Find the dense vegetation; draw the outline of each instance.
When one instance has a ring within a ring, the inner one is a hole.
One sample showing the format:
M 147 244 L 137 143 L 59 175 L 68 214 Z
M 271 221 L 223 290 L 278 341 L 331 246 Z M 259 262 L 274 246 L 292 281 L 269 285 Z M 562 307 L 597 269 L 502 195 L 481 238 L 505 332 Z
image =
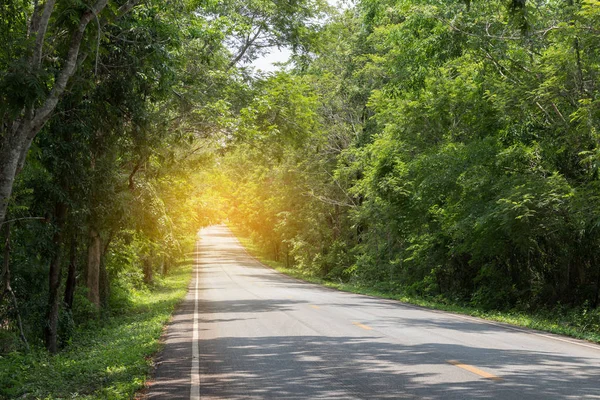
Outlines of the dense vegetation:
M 47 398 L 87 396 L 105 398 L 128 398 L 142 385 L 164 323 L 186 288 L 189 261 L 198 229 L 217 218 L 205 170 L 231 134 L 230 129 L 258 77 L 248 64 L 270 47 L 290 46 L 298 56 L 307 53 L 318 27 L 313 21 L 322 10 L 319 2 L 224 1 L 108 0 L 11 0 L 0 3 L 0 250 L 0 398 Z
M 599 144 L 600 1 L 502 1 L 368 0 L 331 18 L 321 35 L 320 45 L 308 64 L 262 81 L 253 102 L 241 111 L 238 146 L 220 162 L 231 222 L 242 227 L 276 259 L 315 276 L 488 309 L 534 310 L 571 307 L 579 309 L 588 329 L 600 330 L 599 303 L 600 265 L 598 258 L 600 209 L 598 164 Z
M 160 347 L 159 337 L 175 306 L 185 294 L 191 277 L 191 267 L 178 269 L 165 278 L 159 278 L 153 290 L 141 289 L 132 289 L 128 295 L 127 304 L 119 304 L 119 310 L 109 318 L 98 319 L 88 318 L 84 323 L 80 322 L 69 339 L 69 343 L 54 356 L 42 348 L 34 346 L 30 352 L 13 352 L 0 360 L 0 398 L 60 399 L 71 398 L 98 399 L 122 399 L 133 398 L 135 393 L 143 386 L 152 363 L 151 357 Z
M 136 295 L 163 290 L 165 279 L 190 253 L 197 228 L 224 218 L 250 234 L 256 243 L 287 267 L 324 279 L 492 310 L 575 310 L 585 329 L 600 332 L 600 175 L 600 1 L 596 0 L 447 0 L 364 0 L 335 11 L 319 0 L 274 1 L 134 0 L 9 0 L 0 5 L 0 213 L 2 244 L 0 315 L 0 354 L 33 365 L 44 361 L 42 347 L 64 359 L 97 324 L 119 329 L 129 312 L 137 314 Z M 289 65 L 275 73 L 257 73 L 248 64 L 273 48 L 292 49 Z M 20 381 L 1 379 L 0 396 L 12 396 Z M 53 389 L 37 387 L 35 396 L 51 395 Z M 33 351 L 24 356 L 26 339 Z

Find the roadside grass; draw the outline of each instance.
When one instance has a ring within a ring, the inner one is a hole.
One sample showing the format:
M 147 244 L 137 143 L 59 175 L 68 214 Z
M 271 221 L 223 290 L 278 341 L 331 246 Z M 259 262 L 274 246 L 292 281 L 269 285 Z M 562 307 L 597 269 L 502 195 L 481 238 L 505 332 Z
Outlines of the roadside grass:
M 395 300 L 405 303 L 431 309 L 466 315 L 525 328 L 557 334 L 585 340 L 596 343 L 600 343 L 600 309 L 592 310 L 588 308 L 582 308 L 574 309 L 566 307 L 557 307 L 551 310 L 534 312 L 512 311 L 486 311 L 464 305 L 453 303 L 447 300 L 410 296 L 397 290 L 388 290 L 365 285 L 343 282 L 334 282 L 323 279 L 304 271 L 292 268 L 287 268 L 281 263 L 268 258 L 260 248 L 234 226 L 228 226 L 251 255 L 265 265 L 280 272 L 297 279 L 342 291 L 382 298 Z
M 124 309 L 117 310 L 113 316 L 92 320 L 77 328 L 68 346 L 57 355 L 51 356 L 43 348 L 35 347 L 28 354 L 16 352 L 0 357 L 0 399 L 97 399 L 131 399 L 143 386 L 152 366 L 152 356 L 161 348 L 160 339 L 164 325 L 168 322 L 175 307 L 185 296 L 191 276 L 192 265 L 186 265 L 178 268 L 165 278 L 158 281 L 151 290 L 134 291 L 129 297 L 130 301 Z

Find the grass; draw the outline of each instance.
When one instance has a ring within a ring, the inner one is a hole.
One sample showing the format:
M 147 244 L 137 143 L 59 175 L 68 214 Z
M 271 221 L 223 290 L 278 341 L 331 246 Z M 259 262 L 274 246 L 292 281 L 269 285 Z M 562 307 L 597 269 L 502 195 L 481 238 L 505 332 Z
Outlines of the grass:
M 142 388 L 152 366 L 152 356 L 161 348 L 160 339 L 164 325 L 168 322 L 175 307 L 185 295 L 191 276 L 191 266 L 182 266 L 158 283 L 152 290 L 135 291 L 129 295 L 130 301 L 127 307 L 111 317 L 91 321 L 77 329 L 69 345 L 57 355 L 51 356 L 43 348 L 33 348 L 29 354 L 14 352 L 6 356 L 0 356 L 0 399 L 130 399 Z
M 395 300 L 405 303 L 427 308 L 461 314 L 512 325 L 581 339 L 600 344 L 600 309 L 592 310 L 583 308 L 579 309 L 563 308 L 558 307 L 552 310 L 534 312 L 512 311 L 485 311 L 472 307 L 435 299 L 412 296 L 394 291 L 383 290 L 372 286 L 343 282 L 336 282 L 328 281 L 302 270 L 291 268 L 287 268 L 282 264 L 266 257 L 259 247 L 250 239 L 242 234 L 240 230 L 230 225 L 230 228 L 250 254 L 265 265 L 294 278 L 342 291 L 382 298 Z

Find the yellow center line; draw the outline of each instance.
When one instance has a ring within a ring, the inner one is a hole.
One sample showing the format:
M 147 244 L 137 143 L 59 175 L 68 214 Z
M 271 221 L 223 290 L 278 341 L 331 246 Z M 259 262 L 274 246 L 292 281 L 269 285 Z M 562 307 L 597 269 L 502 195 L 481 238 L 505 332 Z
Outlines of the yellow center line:
M 489 379 L 496 381 L 502 381 L 502 378 L 499 377 L 482 370 L 470 365 L 464 364 L 456 360 L 447 360 L 447 362 L 455 366 L 463 369 L 480 376 L 484 378 Z
M 312 305 L 309 306 L 315 309 L 319 309 L 321 307 L 314 305 L 310 304 Z
M 358 322 L 352 322 L 354 325 L 366 330 L 372 330 L 372 328 L 366 325 L 362 324 Z

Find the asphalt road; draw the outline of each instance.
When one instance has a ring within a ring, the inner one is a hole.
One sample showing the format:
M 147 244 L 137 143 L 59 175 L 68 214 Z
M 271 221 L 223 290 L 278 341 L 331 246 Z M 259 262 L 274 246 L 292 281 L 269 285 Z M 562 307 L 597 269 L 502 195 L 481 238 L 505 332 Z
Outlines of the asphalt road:
M 341 292 L 294 280 L 265 267 L 248 255 L 225 226 L 213 226 L 200 232 L 195 275 L 185 302 L 175 315 L 166 335 L 166 347 L 159 359 L 155 377 L 148 393 L 152 399 L 461 399 L 600 399 L 600 347 L 589 343 L 487 322 L 478 319 L 422 309 L 395 302 Z

